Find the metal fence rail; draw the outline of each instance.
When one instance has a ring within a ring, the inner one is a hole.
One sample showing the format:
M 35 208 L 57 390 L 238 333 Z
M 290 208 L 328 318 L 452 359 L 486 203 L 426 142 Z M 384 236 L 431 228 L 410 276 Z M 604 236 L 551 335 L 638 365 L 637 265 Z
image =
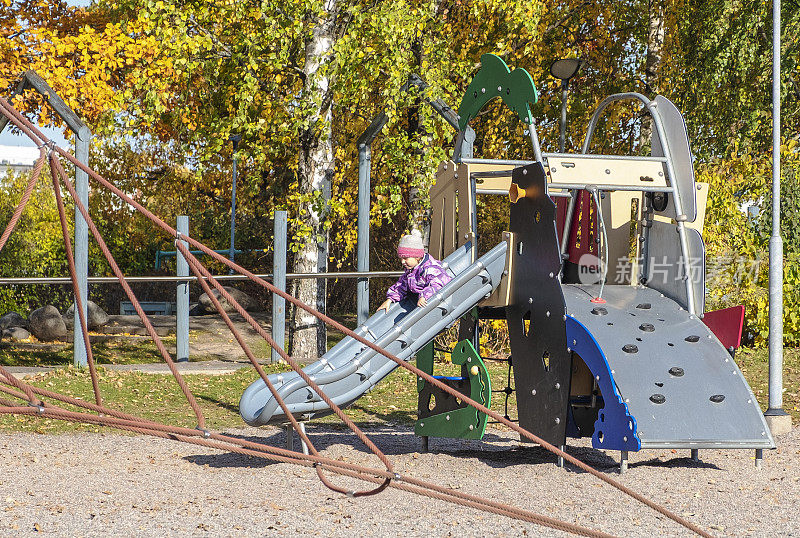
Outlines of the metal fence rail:
M 330 279 L 373 278 L 396 278 L 404 274 L 399 271 L 369 271 L 365 272 L 352 271 L 348 272 L 302 273 L 286 273 L 286 280 L 319 278 Z M 70 277 L 0 277 L 0 285 L 65 284 L 71 284 Z M 169 282 L 196 281 L 197 277 L 193 275 L 187 276 L 161 275 L 163 276 L 140 276 L 126 277 L 127 282 Z M 88 284 L 109 284 L 118 283 L 118 279 L 114 277 L 88 277 Z M 249 280 L 247 276 L 241 275 L 229 275 L 213 275 L 216 280 L 229 280 L 238 281 Z M 256 274 L 257 277 L 265 279 L 273 279 L 273 274 Z

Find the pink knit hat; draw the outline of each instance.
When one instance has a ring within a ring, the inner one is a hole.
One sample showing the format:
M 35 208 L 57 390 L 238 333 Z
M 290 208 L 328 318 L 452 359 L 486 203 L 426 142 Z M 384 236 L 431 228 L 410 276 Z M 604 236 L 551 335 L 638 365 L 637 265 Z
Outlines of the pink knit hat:
M 411 257 L 422 258 L 425 254 L 424 246 L 421 235 L 417 230 L 413 230 L 411 234 L 403 236 L 400 240 L 397 251 L 400 258 Z

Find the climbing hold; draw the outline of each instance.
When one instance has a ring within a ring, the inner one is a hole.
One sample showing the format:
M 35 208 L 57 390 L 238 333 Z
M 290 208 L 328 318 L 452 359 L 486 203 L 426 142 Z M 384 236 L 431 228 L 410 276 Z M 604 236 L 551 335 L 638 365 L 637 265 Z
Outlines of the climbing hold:
M 638 352 L 638 348 L 636 345 L 632 344 L 626 344 L 622 349 L 624 352 L 633 354 Z
M 607 315 L 608 313 L 607 309 L 602 307 L 596 307 L 591 310 L 591 314 L 598 315 Z
M 472 366 L 470 370 L 471 375 L 475 376 L 478 375 L 479 371 L 479 370 L 478 366 Z
M 645 332 L 653 332 L 655 329 L 654 325 L 648 323 L 644 323 L 639 326 L 639 329 Z
M 636 306 L 637 309 L 649 309 L 651 308 L 651 304 L 649 303 L 641 303 Z
M 695 343 L 699 341 L 700 340 L 699 336 L 695 335 L 690 335 L 685 338 L 685 341 L 692 343 Z
M 680 377 L 684 375 L 684 371 L 682 368 L 678 367 L 673 367 L 668 370 L 669 374 L 676 377 Z
M 664 403 L 666 400 L 665 396 L 661 394 L 656 393 L 656 394 L 651 395 L 650 399 L 653 403 L 660 404 Z
M 721 394 L 715 394 L 717 395 L 713 395 L 709 398 L 711 402 L 717 403 L 721 403 L 725 398 L 725 396 Z

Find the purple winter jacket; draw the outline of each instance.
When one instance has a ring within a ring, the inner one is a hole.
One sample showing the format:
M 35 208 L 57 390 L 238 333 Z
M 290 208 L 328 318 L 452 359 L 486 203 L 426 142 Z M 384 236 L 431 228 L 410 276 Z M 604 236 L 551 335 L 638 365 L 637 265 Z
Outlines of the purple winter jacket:
M 442 266 L 441 262 L 426 253 L 420 263 L 412 269 L 406 270 L 396 283 L 387 290 L 387 297 L 395 302 L 399 302 L 405 298 L 411 293 L 417 294 L 428 300 L 440 289 L 452 279 Z

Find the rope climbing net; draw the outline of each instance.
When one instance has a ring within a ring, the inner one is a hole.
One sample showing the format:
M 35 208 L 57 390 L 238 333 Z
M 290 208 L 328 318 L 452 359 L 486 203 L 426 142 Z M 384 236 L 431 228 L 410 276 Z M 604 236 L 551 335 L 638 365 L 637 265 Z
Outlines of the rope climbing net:
M 541 446 L 579 468 L 699 535 L 711 536 L 702 529 L 543 440 L 508 419 L 464 395 L 414 366 L 402 360 L 188 236 L 182 235 L 135 200 L 66 151 L 51 142 L 7 101 L 0 97 L 0 112 L 37 145 L 40 153 L 19 203 L 0 237 L 0 252 L 4 248 L 29 201 L 46 162 L 49 167 L 76 304 L 92 385 L 94 403 L 60 394 L 27 384 L 0 365 L 0 413 L 32 416 L 105 426 L 276 461 L 314 468 L 321 482 L 331 490 L 354 497 L 377 494 L 389 487 L 583 536 L 609 536 L 602 532 L 429 482 L 398 472 L 384 453 L 325 393 L 224 288 L 185 245 L 190 245 L 252 281 L 391 360 L 396 364 L 517 432 L 520 436 Z M 308 449 L 307 454 L 234 437 L 209 430 L 200 407 L 158 334 L 150 322 L 65 171 L 62 159 L 87 173 L 92 180 L 138 211 L 175 241 L 176 248 L 186 259 L 191 270 L 249 360 Z M 196 417 L 197 425 L 194 429 L 163 424 L 118 411 L 104 405 L 97 370 L 93 356 L 81 296 L 77 293 L 78 279 L 71 244 L 62 188 L 66 190 L 142 322 Z M 217 290 L 253 328 L 334 412 L 381 463 L 383 468 L 367 467 L 325 457 L 315 447 L 311 439 L 292 414 L 212 290 Z M 330 478 L 331 474 L 354 478 L 369 484 L 366 489 L 354 491 L 337 485 Z

